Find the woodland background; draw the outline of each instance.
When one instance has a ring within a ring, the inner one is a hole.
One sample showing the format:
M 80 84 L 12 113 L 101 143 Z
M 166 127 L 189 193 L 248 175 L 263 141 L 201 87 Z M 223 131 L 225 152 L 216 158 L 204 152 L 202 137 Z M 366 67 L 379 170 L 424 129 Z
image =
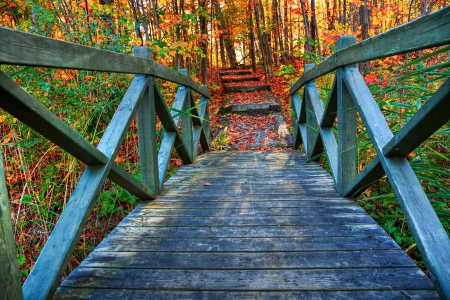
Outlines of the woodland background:
M 282 112 L 287 122 L 291 121 L 288 92 L 290 84 L 301 75 L 304 63 L 318 63 L 334 52 L 337 38 L 344 35 L 354 35 L 360 41 L 447 6 L 446 0 L 151 0 L 0 0 L 0 26 L 6 27 L 103 49 L 130 54 L 133 46 L 148 45 L 153 51 L 153 59 L 169 67 L 187 68 L 196 80 L 208 85 L 213 95 L 210 108 L 212 130 L 220 127 L 220 106 L 224 96 L 218 81 L 218 70 L 225 68 L 251 68 L 271 83 L 283 107 Z M 0 111 L 0 134 L 11 206 L 11 210 L 22 280 L 26 278 L 74 188 L 84 165 L 5 112 Z M 10 66 L 0 68 L 52 111 L 94 144 L 98 142 L 132 78 L 130 75 L 82 71 Z M 363 63 L 359 67 L 394 132 L 401 128 L 449 75 L 449 46 Z M 449 233 L 450 165 L 450 130 L 447 124 L 408 157 L 445 228 Z M 80 262 L 136 204 L 138 200 L 111 182 L 107 182 L 68 266 L 67 273 Z M 423 267 L 416 245 L 409 232 L 407 224 L 387 181 L 383 178 L 358 198 L 359 202 L 419 265 Z M 136 126 L 134 122 L 116 161 L 138 179 L 139 175 Z M 364 128 L 358 128 L 358 166 L 360 171 L 376 155 Z M 325 102 L 333 80 L 333 73 L 317 80 Z M 174 84 L 158 81 L 167 99 L 172 99 L 176 89 Z M 171 160 L 170 177 L 182 164 L 175 154 Z M 226 139 L 213 144 L 219 148 L 226 147 Z M 319 161 L 327 169 L 326 156 Z

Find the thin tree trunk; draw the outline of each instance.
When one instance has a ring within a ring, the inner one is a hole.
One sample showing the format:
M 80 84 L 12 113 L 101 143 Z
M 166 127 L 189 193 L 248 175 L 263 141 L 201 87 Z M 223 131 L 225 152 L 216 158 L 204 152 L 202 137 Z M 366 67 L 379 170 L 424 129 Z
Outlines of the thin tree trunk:
M 369 12 L 366 5 L 367 5 L 367 0 L 363 0 L 360 7 L 360 11 L 361 29 L 361 36 L 362 40 L 368 39 L 369 37 L 369 27 L 370 23 L 369 18 Z M 369 71 L 370 67 L 370 63 L 369 62 L 359 63 L 359 68 L 360 72 L 365 72 Z
M 250 51 L 251 63 L 253 72 L 256 72 L 256 66 L 255 49 L 255 45 L 253 29 L 253 19 L 252 15 L 253 15 L 252 11 L 252 7 L 250 3 L 249 3 L 248 7 L 249 15 L 249 25 L 250 47 L 249 46 Z
M 305 31 L 306 43 L 306 51 L 308 52 L 310 60 L 309 62 L 312 63 L 313 61 L 312 51 L 310 42 L 309 38 L 308 21 L 306 13 L 305 5 L 303 1 L 304 0 L 300 0 L 302 13 L 303 18 L 304 22 Z

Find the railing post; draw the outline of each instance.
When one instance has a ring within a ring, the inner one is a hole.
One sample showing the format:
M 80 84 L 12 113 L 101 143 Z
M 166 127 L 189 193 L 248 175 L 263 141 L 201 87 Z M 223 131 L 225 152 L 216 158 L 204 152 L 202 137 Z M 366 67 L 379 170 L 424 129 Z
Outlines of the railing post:
M 12 228 L 10 209 L 8 197 L 8 192 L 6 184 L 2 154 L 0 148 L 0 299 L 23 299 L 22 291 L 17 260 L 16 246 L 14 240 L 14 234 Z
M 183 113 L 181 117 L 182 135 L 182 139 L 185 146 L 192 161 L 194 157 L 193 151 L 194 147 L 193 142 L 193 128 L 191 113 L 187 111 L 191 108 L 191 91 L 189 87 L 185 87 L 186 89 L 186 95 L 182 110 L 186 113 Z M 180 73 L 186 76 L 189 76 L 189 73 L 187 69 L 179 69 Z
M 158 168 L 156 133 L 155 96 L 155 83 L 153 77 L 150 77 L 150 81 L 146 92 L 137 110 L 136 114 L 138 130 L 138 139 L 140 162 L 141 179 L 142 183 L 157 194 L 159 194 L 160 190 Z M 134 47 L 133 52 L 134 56 L 142 57 L 151 60 L 152 58 L 152 52 L 148 47 L 144 46 L 142 47 Z M 146 76 L 144 75 L 136 75 L 139 76 Z
M 345 189 L 353 180 L 356 176 L 357 152 L 356 144 L 357 128 L 356 109 L 353 100 L 346 87 L 343 81 L 343 71 L 340 67 L 336 72 L 337 93 L 338 111 L 338 163 L 337 190 L 342 194 Z M 352 36 L 344 36 L 338 39 L 337 44 L 338 51 L 356 43 L 356 37 Z
M 307 83 L 306 82 L 303 100 L 305 102 L 301 105 L 305 105 L 306 111 L 306 125 L 307 123 L 306 132 L 306 137 L 302 137 L 303 141 L 307 140 L 304 144 L 305 151 L 307 158 L 311 158 L 315 155 L 314 151 L 316 146 L 316 141 L 318 137 L 320 129 L 319 128 L 319 123 L 318 125 L 313 104 L 312 103 L 307 91 L 308 84 L 315 81 L 311 81 Z M 313 68 L 316 64 L 305 64 L 304 72 L 306 72 Z

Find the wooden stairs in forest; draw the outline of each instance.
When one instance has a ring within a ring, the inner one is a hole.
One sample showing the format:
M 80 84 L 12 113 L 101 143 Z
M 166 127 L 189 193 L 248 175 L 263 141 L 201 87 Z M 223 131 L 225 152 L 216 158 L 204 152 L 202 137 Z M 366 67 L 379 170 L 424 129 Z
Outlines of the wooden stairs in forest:
M 214 152 L 201 155 L 195 164 L 182 167 L 166 184 L 163 192 L 156 200 L 140 204 L 62 283 L 55 294 L 55 299 L 364 299 L 438 299 L 433 283 L 371 217 L 353 200 L 341 197 L 336 191 L 332 177 L 316 163 L 306 163 L 305 155 L 297 151 L 245 151 L 241 152 Z

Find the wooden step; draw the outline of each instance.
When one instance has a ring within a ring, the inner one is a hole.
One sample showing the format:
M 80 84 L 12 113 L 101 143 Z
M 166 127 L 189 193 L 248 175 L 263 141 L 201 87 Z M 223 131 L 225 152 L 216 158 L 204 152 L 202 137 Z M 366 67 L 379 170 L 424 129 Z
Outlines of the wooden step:
M 222 70 L 224 71 L 219 71 L 219 75 L 221 76 L 236 75 L 250 75 L 252 72 L 249 70 Z
M 224 83 L 233 82 L 238 82 L 255 81 L 260 81 L 260 77 L 256 76 L 242 76 L 240 77 L 232 77 L 226 78 L 228 77 L 222 77 L 221 81 Z
M 271 91 L 271 86 L 266 84 L 262 85 L 258 85 L 240 86 L 236 86 L 224 85 L 224 88 L 226 93 L 237 92 L 249 92 L 265 90 Z

